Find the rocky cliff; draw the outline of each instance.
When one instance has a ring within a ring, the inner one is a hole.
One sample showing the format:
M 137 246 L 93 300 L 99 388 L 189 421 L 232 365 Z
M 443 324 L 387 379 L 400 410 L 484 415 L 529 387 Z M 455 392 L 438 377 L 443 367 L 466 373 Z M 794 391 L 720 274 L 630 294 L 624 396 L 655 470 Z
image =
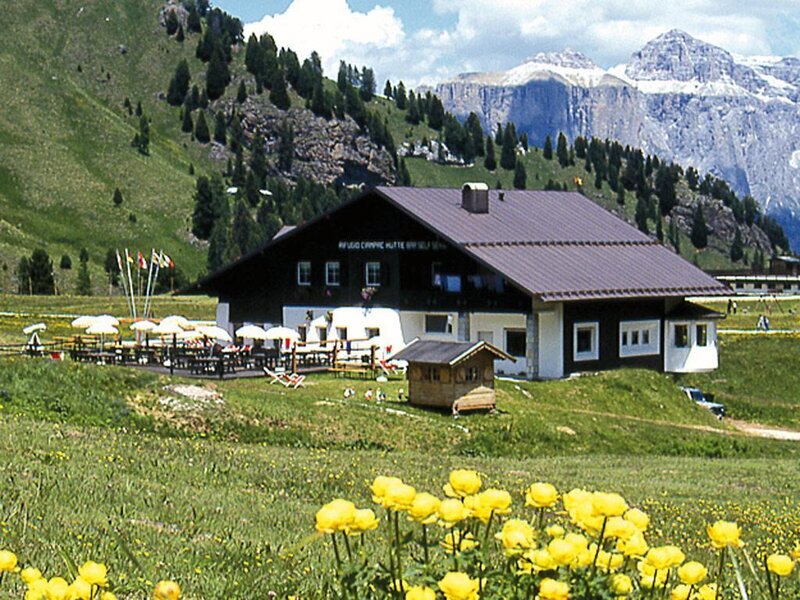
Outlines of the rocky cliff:
M 751 194 L 761 202 L 767 211 L 783 222 L 796 247 L 800 241 L 800 232 L 793 217 L 800 214 L 800 144 L 797 140 L 800 129 L 800 60 L 795 58 L 761 57 L 740 57 L 675 30 L 663 34 L 632 55 L 629 63 L 605 70 L 578 52 L 568 51 L 557 54 L 540 54 L 507 72 L 463 74 L 434 87 L 447 109 L 462 118 L 474 110 L 487 128 L 498 122 L 514 121 L 519 131 L 527 131 L 532 142 L 540 145 L 546 136 L 562 131 L 571 139 L 579 135 L 613 139 L 726 179 L 740 195 Z

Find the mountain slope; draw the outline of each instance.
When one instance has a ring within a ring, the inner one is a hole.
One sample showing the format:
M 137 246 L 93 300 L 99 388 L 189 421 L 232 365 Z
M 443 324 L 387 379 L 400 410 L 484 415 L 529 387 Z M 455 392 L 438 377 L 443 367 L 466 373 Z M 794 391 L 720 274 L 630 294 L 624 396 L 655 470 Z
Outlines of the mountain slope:
M 177 60 L 176 53 L 191 55 L 190 50 L 167 40 L 159 23 L 157 1 L 125 2 L 102 0 L 82 4 L 66 0 L 23 1 L 4 7 L 5 35 L 0 38 L 0 139 L 3 149 L 0 161 L 0 262 L 8 267 L 0 278 L 0 284 L 8 290 L 18 257 L 44 245 L 57 264 L 60 254 L 69 253 L 77 264 L 78 248 L 87 247 L 96 282 L 102 281 L 102 262 L 108 247 L 127 247 L 149 253 L 150 246 L 164 249 L 187 274 L 196 274 L 203 262 L 202 251 L 189 240 L 187 220 L 191 207 L 194 178 L 187 173 L 191 162 L 202 165 L 205 159 L 179 143 L 177 123 L 157 96 Z M 129 143 L 138 129 L 138 118 L 123 109 L 123 100 L 129 96 L 134 106 L 140 99 L 145 115 L 152 119 L 150 157 L 139 154 Z M 124 202 L 117 209 L 111 200 L 116 186 L 122 191 Z
M 578 53 L 539 55 L 506 73 L 464 74 L 434 87 L 447 109 L 462 117 L 475 110 L 485 126 L 508 121 L 515 122 L 519 130 L 528 132 L 533 143 L 541 144 L 545 137 L 563 130 L 572 140 L 579 135 L 615 139 L 704 172 L 710 172 L 728 181 L 739 194 L 752 194 L 771 212 L 785 222 L 800 211 L 800 148 L 795 142 L 800 126 L 800 61 L 793 58 L 740 58 L 679 31 L 670 31 L 652 41 L 632 56 L 630 63 L 605 71 Z

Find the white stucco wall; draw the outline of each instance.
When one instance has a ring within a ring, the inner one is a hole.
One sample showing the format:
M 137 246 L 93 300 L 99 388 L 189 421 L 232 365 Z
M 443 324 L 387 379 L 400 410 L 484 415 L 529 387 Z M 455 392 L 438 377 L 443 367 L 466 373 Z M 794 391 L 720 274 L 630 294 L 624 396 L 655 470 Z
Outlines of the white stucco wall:
M 470 341 L 478 341 L 480 332 L 488 331 L 492 332 L 492 344 L 506 352 L 504 329 L 526 329 L 526 320 L 524 314 L 493 313 L 471 313 L 470 318 Z M 495 372 L 511 375 L 525 372 L 526 368 L 525 356 L 517 357 L 517 362 L 506 360 L 495 360 Z
M 716 327 L 716 320 L 678 320 L 674 321 L 668 320 L 665 324 L 666 333 L 665 338 L 664 358 L 665 362 L 664 366 L 665 372 L 683 373 L 711 371 L 717 368 L 719 364 L 718 355 L 718 347 Z M 675 346 L 675 324 L 685 324 L 689 326 L 689 342 L 687 347 L 679 348 Z M 697 346 L 696 329 L 697 324 L 705 324 L 708 328 L 708 344 L 704 346 Z
M 554 304 L 552 312 L 539 312 L 539 377 L 543 379 L 557 379 L 564 377 L 564 368 L 563 359 L 564 353 L 563 342 L 564 338 L 563 331 L 563 303 Z

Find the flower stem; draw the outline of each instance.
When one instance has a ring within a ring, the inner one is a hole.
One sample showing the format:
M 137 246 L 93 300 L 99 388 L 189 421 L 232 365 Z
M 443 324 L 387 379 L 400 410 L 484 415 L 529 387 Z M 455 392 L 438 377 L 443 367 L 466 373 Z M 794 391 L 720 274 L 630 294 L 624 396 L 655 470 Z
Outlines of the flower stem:
M 714 600 L 718 600 L 720 596 L 720 592 L 722 587 L 723 581 L 723 573 L 724 567 L 725 553 L 726 547 L 723 547 L 720 552 L 720 558 L 718 571 L 717 578 L 717 588 L 716 588 Z
M 494 511 L 493 509 L 490 513 L 490 517 L 489 517 L 484 535 L 483 543 L 484 547 L 486 546 L 487 542 L 494 515 Z
M 333 543 L 333 547 L 336 561 L 337 569 L 337 574 L 341 573 L 342 564 L 337 542 L 336 539 L 335 534 L 332 534 L 331 537 Z
M 428 546 L 427 529 L 427 525 L 423 523 L 422 526 L 423 548 L 424 552 L 424 557 L 426 565 L 430 566 L 429 550 Z
M 399 526 L 399 512 L 394 512 L 395 520 L 394 524 L 395 528 L 396 551 L 398 578 L 402 583 L 403 574 L 401 554 L 400 529 Z M 401 588 L 403 584 L 399 584 Z M 402 589 L 400 590 L 402 593 Z
M 596 570 L 596 565 L 603 543 L 605 530 L 607 525 L 608 517 L 604 517 L 600 532 L 596 550 L 592 565 L 592 574 L 593 576 Z
M 344 532 L 342 532 L 348 557 L 349 562 L 353 563 L 352 562 L 352 555 L 351 548 L 349 542 L 348 535 Z

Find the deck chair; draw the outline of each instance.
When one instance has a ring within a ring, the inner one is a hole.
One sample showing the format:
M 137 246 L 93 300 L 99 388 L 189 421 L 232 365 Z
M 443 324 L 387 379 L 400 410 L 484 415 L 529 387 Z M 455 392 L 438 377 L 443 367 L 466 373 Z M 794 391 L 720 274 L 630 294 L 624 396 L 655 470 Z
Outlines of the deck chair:
M 300 387 L 306 387 L 304 383 L 306 376 L 297 373 L 289 374 L 284 373 L 283 376 L 287 383 L 287 387 L 292 387 L 290 388 L 296 389 Z
M 287 380 L 285 371 L 279 370 L 277 369 L 274 371 L 266 367 L 263 367 L 263 370 L 266 376 L 271 378 L 269 384 L 279 383 L 285 387 L 290 386 Z

